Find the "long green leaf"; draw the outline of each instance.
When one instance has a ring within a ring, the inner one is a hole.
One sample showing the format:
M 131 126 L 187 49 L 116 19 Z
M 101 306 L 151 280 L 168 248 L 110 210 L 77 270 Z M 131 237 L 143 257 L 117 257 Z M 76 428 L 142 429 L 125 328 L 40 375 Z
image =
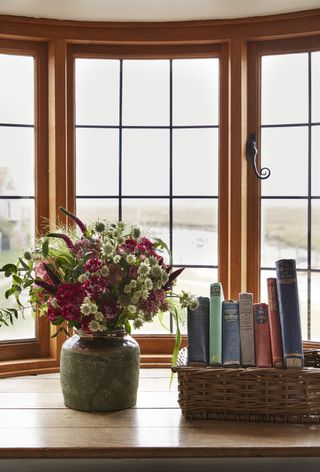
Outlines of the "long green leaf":
M 49 240 L 47 239 L 43 242 L 42 247 L 42 253 L 44 257 L 47 257 L 49 253 Z

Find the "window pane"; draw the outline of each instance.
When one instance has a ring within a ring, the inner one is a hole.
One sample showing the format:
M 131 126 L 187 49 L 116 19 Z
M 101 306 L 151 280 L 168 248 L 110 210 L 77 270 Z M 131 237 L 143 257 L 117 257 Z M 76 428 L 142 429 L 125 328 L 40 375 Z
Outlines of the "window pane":
M 275 261 L 284 258 L 291 258 L 296 259 L 297 268 L 306 268 L 307 262 L 307 202 L 300 200 L 284 200 L 273 199 L 271 200 L 262 200 L 261 207 L 261 263 L 262 267 L 274 267 Z
M 311 77 L 312 83 L 312 122 L 320 122 L 320 51 L 311 53 L 312 59 L 312 79 Z
M 79 128 L 76 133 L 76 156 L 77 162 L 76 171 L 76 191 L 77 195 L 117 195 L 119 190 L 119 134 L 118 130 L 110 129 L 85 129 Z
M 307 272 L 297 272 L 297 280 L 299 296 L 300 314 L 302 337 L 303 341 L 308 339 L 308 314 L 307 316 L 308 310 L 308 288 L 307 290 L 308 279 Z M 313 315 L 313 307 L 312 309 L 312 317 Z M 313 339 L 313 333 L 312 336 Z
M 123 125 L 169 125 L 169 60 L 125 60 L 123 63 Z
M 174 129 L 173 141 L 174 145 L 173 152 L 173 157 L 174 195 L 218 195 L 218 129 Z
M 161 238 L 169 247 L 169 204 L 167 199 L 124 199 L 122 201 L 123 208 L 122 209 L 123 221 L 128 224 L 136 224 L 141 227 L 145 235 L 150 238 Z M 165 259 L 167 259 L 165 252 L 164 254 Z
M 308 191 L 308 132 L 307 127 L 294 127 L 292 128 L 269 128 L 261 130 L 261 136 L 262 144 L 261 148 L 262 166 L 268 166 L 271 170 L 271 177 L 262 181 L 262 195 L 287 195 L 307 195 Z
M 15 263 L 24 251 L 32 246 L 35 232 L 34 225 L 34 201 L 25 199 L 0 199 L 0 267 L 7 263 L 11 262 Z M 26 310 L 26 320 L 21 319 L 12 326 L 0 329 L 0 340 L 27 339 L 35 337 L 35 323 L 31 315 L 31 311 Z M 10 300 L 5 299 L 4 294 L 8 287 L 10 279 L 4 278 L 3 274 L 0 274 L 0 305 L 3 307 L 16 307 L 15 301 L 10 298 Z M 27 306 L 27 297 L 21 299 Z
M 217 265 L 217 231 L 218 199 L 174 199 L 173 206 L 173 262 L 177 265 Z
M 35 151 L 34 146 L 34 128 L 22 128 L 0 127 L 0 195 L 7 196 L 34 196 L 34 155 Z
M 135 130 L 123 130 L 123 195 L 168 195 L 169 191 L 169 130 Z
M 163 315 L 162 324 L 160 321 L 159 317 L 155 316 L 151 322 L 145 322 L 141 328 L 137 329 L 132 328 L 132 333 L 137 335 L 144 334 L 170 334 L 170 316 L 169 312 L 168 312 Z
M 269 304 L 268 303 L 267 282 L 267 278 L 272 278 L 270 277 L 276 278 L 276 271 L 274 270 L 261 270 L 260 273 L 260 302 Z M 275 259 L 271 267 L 275 267 L 275 263 L 277 259 Z
M 262 57 L 261 94 L 261 120 L 262 124 L 306 123 L 308 119 L 308 53 L 298 54 L 293 54 L 266 56 Z
M 219 102 L 218 98 L 219 76 L 219 60 L 214 58 L 202 59 L 173 60 L 173 125 L 217 125 L 219 121 Z
M 311 234 L 312 238 L 311 259 L 311 265 L 313 269 L 320 269 L 320 200 L 312 200 L 312 221 Z
M 115 125 L 119 123 L 119 104 L 120 64 L 120 60 L 92 59 L 76 59 L 75 79 L 76 85 L 76 123 L 79 125 L 84 124 L 91 125 L 95 124 L 106 125 Z
M 198 297 L 201 296 L 210 297 L 210 284 L 218 281 L 218 269 L 189 268 L 185 268 L 179 277 L 176 286 L 175 290 L 178 294 L 182 291 L 189 292 Z M 187 334 L 187 325 L 186 321 L 187 317 L 187 310 L 184 310 L 184 317 L 180 327 L 180 329 L 183 334 Z
M 6 341 L 28 339 L 34 339 L 36 326 L 35 325 L 35 319 L 33 318 L 31 310 L 27 309 L 24 313 L 24 319 L 21 315 L 17 321 L 16 319 L 13 326 L 6 326 L 2 325 L 0 331 L 0 341 Z M 13 299 L 7 300 L 5 297 L 5 291 L 9 288 L 10 284 L 10 279 L 6 279 L 2 273 L 0 273 L 0 303 L 1 307 L 12 308 L 19 308 Z M 27 302 L 26 296 L 24 300 L 21 295 L 21 301 Z M 0 265 L 2 266 L 2 262 Z
M 312 314 L 311 323 L 312 341 L 320 341 L 320 273 L 311 273 L 311 298 Z
M 33 57 L 13 55 L 0 54 L 0 123 L 34 124 L 34 104 L 35 100 L 34 93 L 34 61 Z
M 76 201 L 77 209 L 77 216 L 86 223 L 88 224 L 98 220 L 107 220 L 113 222 L 118 221 L 118 199 L 83 199 L 78 198 Z
M 312 172 L 311 179 L 312 177 L 312 194 L 315 195 L 320 196 L 320 126 L 313 126 L 312 129 Z

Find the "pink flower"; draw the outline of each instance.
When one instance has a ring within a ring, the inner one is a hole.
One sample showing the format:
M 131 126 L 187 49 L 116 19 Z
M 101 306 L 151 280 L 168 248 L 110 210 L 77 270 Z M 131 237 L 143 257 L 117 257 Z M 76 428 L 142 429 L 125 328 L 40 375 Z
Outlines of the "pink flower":
M 133 239 L 126 239 L 119 247 L 119 251 L 122 252 L 129 253 L 133 253 L 135 250 L 137 246 L 137 241 Z
M 105 278 L 102 277 L 97 275 L 93 275 L 83 283 L 81 287 L 90 298 L 96 299 L 101 295 L 108 293 L 109 289 L 108 282 Z
M 92 247 L 91 242 L 87 239 L 85 238 L 83 238 L 81 239 L 75 243 L 71 249 L 72 254 L 77 257 L 79 258 L 83 257 L 84 253 L 88 251 L 93 248 Z
M 52 281 L 47 272 L 44 263 L 45 263 L 49 262 L 45 260 L 42 261 L 37 263 L 35 267 L 35 277 L 40 279 L 45 282 L 51 285 L 52 283 Z
M 104 262 L 96 257 L 92 257 L 84 264 L 83 268 L 91 273 L 97 272 L 103 266 Z

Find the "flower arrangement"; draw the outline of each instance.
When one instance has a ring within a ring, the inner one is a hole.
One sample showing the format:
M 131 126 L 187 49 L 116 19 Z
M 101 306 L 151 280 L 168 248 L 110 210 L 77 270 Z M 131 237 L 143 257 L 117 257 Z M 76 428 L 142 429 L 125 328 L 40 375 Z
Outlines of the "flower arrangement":
M 174 270 L 164 262 L 161 252 L 168 249 L 165 243 L 159 239 L 152 241 L 141 234 L 140 228 L 136 226 L 127 227 L 123 222 L 115 223 L 97 221 L 87 226 L 76 216 L 64 208 L 59 208 L 63 213 L 75 221 L 81 232 L 80 236 L 70 229 L 51 233 L 37 241 L 34 250 L 25 252 L 16 264 L 7 264 L 1 268 L 6 277 L 12 277 L 12 284 L 5 294 L 6 298 L 15 296 L 19 308 L 0 309 L 0 325 L 12 323 L 26 307 L 21 301 L 22 291 L 28 290 L 31 307 L 38 310 L 40 316 L 46 316 L 52 324 L 58 327 L 56 334 L 62 331 L 68 333 L 68 328 L 76 328 L 80 334 L 92 335 L 124 328 L 130 334 L 132 325 L 137 328 L 150 321 L 157 315 L 170 310 L 176 322 L 177 330 L 175 354 L 181 342 L 179 326 L 179 307 L 197 308 L 197 299 L 188 293 L 174 294 L 172 288 L 183 269 Z

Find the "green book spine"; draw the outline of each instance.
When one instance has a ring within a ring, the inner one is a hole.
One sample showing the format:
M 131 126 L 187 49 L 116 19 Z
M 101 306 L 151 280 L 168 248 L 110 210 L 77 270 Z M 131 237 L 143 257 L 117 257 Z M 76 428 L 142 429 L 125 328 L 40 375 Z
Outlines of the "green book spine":
M 218 366 L 222 366 L 222 302 L 224 298 L 222 285 L 219 281 L 210 285 L 210 305 L 209 328 L 209 365 Z

